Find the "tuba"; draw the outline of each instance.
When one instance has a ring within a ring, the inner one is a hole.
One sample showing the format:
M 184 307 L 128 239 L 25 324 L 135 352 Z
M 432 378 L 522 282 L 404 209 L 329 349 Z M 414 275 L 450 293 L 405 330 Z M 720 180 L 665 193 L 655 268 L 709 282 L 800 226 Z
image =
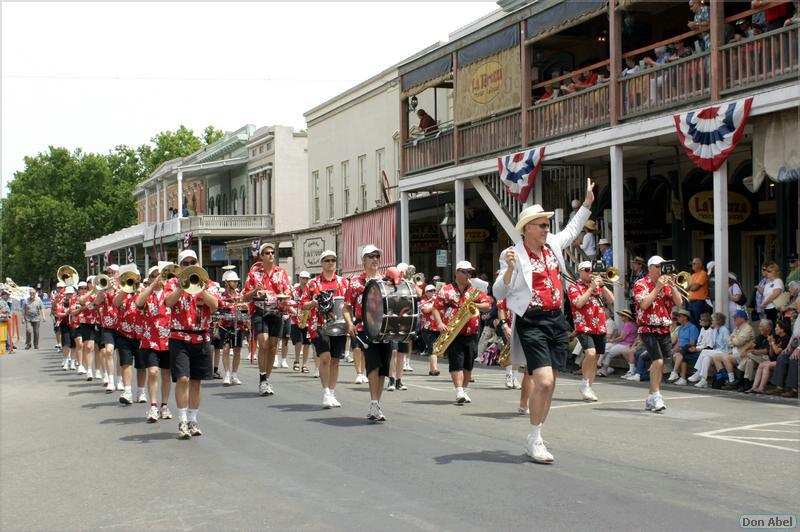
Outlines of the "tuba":
M 136 272 L 131 271 L 127 271 L 120 275 L 119 280 L 120 290 L 126 293 L 131 294 L 135 293 L 138 289 L 141 281 L 140 275 Z
M 190 295 L 195 295 L 200 293 L 208 286 L 209 278 L 207 271 L 201 267 L 196 265 L 192 265 L 182 269 L 178 276 L 181 288 Z
M 57 271 L 57 276 L 58 280 L 62 282 L 67 286 L 77 286 L 79 279 L 78 272 L 73 267 L 66 265 L 60 267 Z
M 104 292 L 110 288 L 111 280 L 107 275 L 103 274 L 99 274 L 94 277 L 94 284 L 96 291 L 100 292 Z
M 482 292 L 476 289 L 472 289 L 461 305 L 453 319 L 447 326 L 447 331 L 441 333 L 435 342 L 431 352 L 438 357 L 443 355 L 448 347 L 454 340 L 464 326 L 474 317 L 479 316 L 479 312 L 476 306 L 477 299 L 481 296 Z
M 180 273 L 181 269 L 179 265 L 172 263 L 161 269 L 160 276 L 162 281 L 165 283 L 170 279 L 176 277 Z

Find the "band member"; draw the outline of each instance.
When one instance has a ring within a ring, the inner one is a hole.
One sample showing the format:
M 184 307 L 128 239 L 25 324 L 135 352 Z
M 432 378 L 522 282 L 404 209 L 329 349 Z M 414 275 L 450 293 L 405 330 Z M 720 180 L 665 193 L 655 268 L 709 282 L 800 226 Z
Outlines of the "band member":
M 96 294 L 93 282 L 94 276 L 90 276 L 87 280 L 86 290 L 79 296 L 78 301 L 82 308 L 79 314 L 80 331 L 83 347 L 83 363 L 85 368 L 86 380 L 91 381 L 95 378 L 102 379 L 102 374 L 97 370 L 92 369 L 94 359 L 95 341 L 96 334 L 95 329 L 99 320 L 99 316 L 98 309 L 94 302 Z
M 427 285 L 424 289 L 424 298 L 421 302 L 419 307 L 420 313 L 420 334 L 423 345 L 423 354 L 428 355 L 429 365 L 429 376 L 439 376 L 440 372 L 438 369 L 438 358 L 432 352 L 433 346 L 439 333 L 436 329 L 433 314 L 433 306 L 436 293 L 436 289 L 434 285 Z
M 287 360 L 288 356 L 288 349 L 290 341 L 291 329 L 291 317 L 289 312 L 285 312 L 282 316 L 282 327 L 279 335 L 280 345 L 280 355 L 276 355 L 273 367 L 276 368 L 289 368 Z
M 133 404 L 132 385 L 132 366 L 138 350 L 140 339 L 139 334 L 141 314 L 136 306 L 137 295 L 120 290 L 114 295 L 113 304 L 117 309 L 117 333 L 115 337 L 115 344 L 117 349 L 123 384 L 123 392 L 119 398 L 119 402 L 124 405 L 129 405 Z M 120 267 L 119 274 L 121 275 L 127 272 L 134 272 L 139 274 L 135 264 L 128 264 Z M 139 381 L 140 386 L 145 383 Z
M 500 273 L 494 283 L 493 294 L 499 299 L 506 299 L 507 308 L 513 312 L 513 333 L 511 337 L 511 363 L 526 365 L 527 379 L 531 381 L 529 408 L 531 430 L 527 440 L 526 452 L 533 461 L 540 463 L 552 463 L 554 459 L 547 449 L 541 435 L 541 430 L 550 408 L 558 372 L 565 370 L 568 347 L 567 324 L 562 310 L 563 296 L 560 272 L 565 269 L 562 252 L 577 236 L 591 214 L 589 209 L 594 199 L 593 191 L 594 183 L 588 179 L 585 202 L 563 230 L 557 234 L 550 234 L 550 219 L 554 213 L 546 211 L 539 205 L 529 207 L 520 212 L 516 228 L 523 237 L 516 245 L 503 251 L 500 257 Z
M 109 287 L 104 291 L 97 291 L 94 302 L 98 310 L 100 331 L 99 335 L 100 361 L 103 368 L 103 381 L 106 393 L 111 393 L 115 390 L 114 379 L 114 358 L 116 330 L 118 325 L 118 315 L 117 308 L 112 304 L 118 290 L 116 275 L 120 268 L 115 263 L 107 266 L 105 273 L 109 278 Z
M 299 282 L 292 287 L 291 294 L 291 300 L 294 304 L 295 311 L 291 313 L 291 319 L 292 323 L 290 335 L 295 349 L 295 357 L 293 367 L 293 371 L 299 371 L 307 374 L 309 371 L 307 364 L 309 352 L 309 347 L 311 343 L 307 333 L 309 320 L 311 311 L 303 311 L 300 307 L 300 301 L 310 278 L 309 272 L 305 271 L 301 271 L 298 276 Z M 302 329 L 300 321 L 305 312 L 305 317 Z M 300 355 L 302 351 L 302 366 L 300 362 Z
M 176 383 L 175 394 L 179 420 L 179 439 L 188 439 L 202 434 L 197 422 L 197 416 L 200 404 L 201 381 L 213 379 L 213 353 L 210 341 L 209 329 L 211 314 L 218 309 L 218 287 L 213 281 L 209 281 L 207 286 L 195 296 L 184 292 L 178 276 L 168 280 L 164 289 L 165 296 L 164 304 L 171 308 L 171 325 L 169 346 L 172 380 Z M 197 256 L 192 249 L 182 250 L 178 257 L 178 262 L 182 269 L 198 263 Z
M 569 283 L 567 291 L 572 310 L 573 321 L 578 340 L 585 355 L 582 364 L 582 378 L 578 386 L 579 392 L 584 401 L 597 401 L 598 399 L 592 388 L 596 373 L 596 362 L 598 354 L 602 359 L 605 353 L 606 336 L 607 332 L 605 306 L 613 309 L 614 297 L 601 278 L 592 274 L 592 262 L 583 260 L 578 266 L 579 277 L 576 283 Z
M 386 418 L 380 406 L 380 402 L 385 378 L 389 376 L 391 356 L 391 343 L 370 342 L 364 331 L 362 297 L 366 286 L 369 281 L 383 279 L 378 269 L 382 251 L 370 243 L 362 249 L 362 263 L 365 270 L 352 278 L 346 295 L 344 317 L 347 323 L 349 335 L 364 357 L 365 369 L 370 392 L 370 403 L 367 418 L 372 421 L 384 422 Z
M 456 317 L 466 298 L 474 294 L 477 289 L 471 287 L 470 280 L 474 274 L 475 270 L 469 261 L 460 261 L 455 265 L 455 283 L 444 285 L 435 296 L 433 313 L 437 329 L 442 333 L 448 333 L 457 335 L 446 350 L 451 378 L 456 392 L 456 404 L 471 403 L 471 399 L 467 393 L 477 352 L 478 331 L 480 318 L 474 314 L 460 330 L 449 331 L 449 325 Z M 487 312 L 491 307 L 491 302 L 485 293 L 480 292 L 474 303 L 479 313 Z
M 269 312 L 251 302 L 250 309 L 252 320 L 252 326 L 258 349 L 259 379 L 259 386 L 258 393 L 263 396 L 270 396 L 274 394 L 274 390 L 269 380 L 275 359 L 278 340 L 283 327 L 282 310 L 278 309 L 277 313 Z M 275 300 L 276 296 L 289 294 L 291 284 L 286 270 L 275 264 L 275 248 L 273 244 L 265 243 L 259 247 L 259 254 L 261 261 L 254 264 L 248 273 L 244 288 L 243 301 L 250 302 L 257 296 L 262 300 Z
M 241 302 L 241 293 L 238 288 L 240 279 L 236 271 L 230 270 L 223 274 L 223 291 L 220 296 L 219 312 L 231 317 L 223 317 L 219 322 L 220 340 L 222 348 L 222 359 L 224 371 L 223 386 L 242 385 L 238 375 L 243 341 L 247 326 L 247 321 L 237 318 L 243 313 L 247 313 L 247 304 Z M 230 353 L 233 349 L 233 360 L 231 364 Z
M 323 271 L 319 276 L 308 282 L 302 300 L 302 310 L 314 310 L 309 325 L 309 336 L 315 348 L 319 368 L 320 380 L 323 391 L 322 407 L 327 409 L 341 406 L 335 395 L 335 389 L 339 371 L 339 362 L 344 355 L 346 336 L 331 336 L 324 334 L 321 328 L 329 317 L 319 310 L 319 295 L 326 292 L 332 297 L 345 297 L 349 286 L 348 280 L 336 274 L 336 253 L 327 249 L 319 256 Z
M 78 367 L 77 372 L 78 375 L 86 375 L 86 369 L 84 365 L 84 354 L 83 337 L 81 329 L 83 321 L 85 321 L 84 312 L 84 307 L 80 302 L 80 298 L 85 296 L 87 292 L 87 283 L 84 281 L 80 281 L 77 286 L 77 292 L 72 302 L 70 313 L 72 317 L 71 325 L 75 339 L 75 350 Z
M 55 315 L 55 310 L 57 305 L 63 298 L 65 285 L 62 281 L 58 281 L 56 285 L 56 292 L 51 302 L 51 315 L 53 319 L 54 333 L 56 342 L 55 349 L 60 350 L 62 349 L 61 342 L 60 318 Z
M 73 355 L 75 348 L 75 342 L 70 325 L 70 310 L 75 294 L 75 288 L 71 286 L 65 288 L 61 297 L 54 308 L 55 314 L 58 320 L 61 333 L 61 338 L 62 352 L 64 356 L 62 367 L 64 371 L 76 369 L 75 359 Z
M 650 393 L 645 402 L 646 411 L 662 412 L 667 408 L 660 393 L 664 359 L 670 356 L 672 349 L 670 330 L 672 307 L 681 305 L 682 299 L 679 291 L 674 288 L 672 276 L 661 274 L 661 267 L 665 259 L 656 255 L 647 260 L 648 275 L 634 284 L 634 299 L 636 306 L 636 319 L 640 336 L 651 360 L 649 389 Z
M 171 378 L 169 344 L 171 320 L 171 308 L 164 304 L 165 295 L 164 282 L 160 274 L 162 269 L 173 263 L 160 261 L 158 265 L 151 267 L 148 271 L 148 284 L 136 297 L 136 305 L 143 314 L 142 334 L 137 352 L 137 365 L 146 368 L 147 376 L 147 385 L 151 404 L 145 417 L 148 423 L 154 423 L 159 419 L 172 419 L 172 414 L 167 406 L 171 387 Z M 160 409 L 156 399 L 160 373 L 161 400 Z

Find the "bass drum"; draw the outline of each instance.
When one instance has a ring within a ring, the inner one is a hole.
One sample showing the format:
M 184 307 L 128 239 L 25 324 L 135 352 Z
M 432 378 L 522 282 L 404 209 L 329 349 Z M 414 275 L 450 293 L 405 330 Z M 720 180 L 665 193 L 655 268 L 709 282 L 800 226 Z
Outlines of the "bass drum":
M 418 318 L 418 304 L 415 287 L 408 281 L 402 279 L 396 286 L 392 282 L 381 280 L 372 280 L 367 283 L 362 298 L 362 310 L 364 322 L 364 330 L 369 340 L 373 342 L 406 342 L 413 338 L 416 333 L 416 325 Z

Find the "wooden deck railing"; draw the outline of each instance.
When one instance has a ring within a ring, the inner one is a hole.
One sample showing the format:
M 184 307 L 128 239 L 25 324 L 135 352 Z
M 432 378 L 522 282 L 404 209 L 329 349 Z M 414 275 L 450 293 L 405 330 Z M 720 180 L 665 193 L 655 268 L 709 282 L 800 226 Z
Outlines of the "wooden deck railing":
M 798 32 L 800 25 L 794 25 L 725 45 L 720 48 L 722 59 L 722 93 L 724 94 L 778 81 L 787 78 L 798 78 Z
M 460 159 L 468 159 L 483 156 L 508 150 L 521 145 L 521 134 L 520 111 L 516 110 L 509 113 L 493 117 L 464 126 L 458 128 L 461 150 Z
M 556 137 L 602 125 L 609 123 L 610 118 L 609 109 L 609 82 L 603 83 L 567 96 L 560 97 L 537 104 L 529 108 L 530 140 L 535 141 Z
M 453 163 L 454 159 L 453 129 L 440 130 L 436 134 L 407 141 L 403 147 L 403 154 L 405 158 L 405 165 L 406 173 L 409 174 L 431 169 Z

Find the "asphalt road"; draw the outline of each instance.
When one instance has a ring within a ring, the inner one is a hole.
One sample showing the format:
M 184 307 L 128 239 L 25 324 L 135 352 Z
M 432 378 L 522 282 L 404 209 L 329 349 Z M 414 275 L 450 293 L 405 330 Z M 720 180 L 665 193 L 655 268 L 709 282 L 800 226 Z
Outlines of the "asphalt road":
M 40 351 L 24 351 L 0 357 L 0 527 L 4 529 L 133 529 L 422 530 L 437 531 L 510 530 L 737 530 L 739 514 L 796 512 L 800 443 L 800 413 L 797 402 L 767 398 L 755 400 L 727 392 L 665 388 L 666 414 L 654 414 L 643 411 L 646 388 L 609 377 L 594 387 L 601 401 L 590 405 L 577 400 L 576 380 L 570 376 L 559 380 L 552 413 L 542 433 L 557 461 L 552 466 L 532 464 L 523 454 L 528 420 L 515 414 L 519 392 L 504 390 L 501 370 L 478 369 L 470 405 L 456 406 L 446 377 L 428 377 L 425 362 L 414 361 L 415 372 L 405 377 L 409 391 L 384 393 L 385 424 L 369 424 L 365 418 L 368 402 L 367 386 L 352 384 L 352 367 L 344 366 L 337 391 L 342 409 L 321 410 L 318 380 L 283 369 L 274 373 L 275 397 L 256 396 L 257 370 L 246 362 L 242 368 L 243 387 L 223 387 L 220 380 L 204 383 L 199 421 L 205 435 L 184 442 L 176 439 L 177 420 L 145 424 L 145 405 L 122 406 L 95 381 L 90 383 L 60 369 L 60 354 L 53 351 L 52 331 L 47 331 Z

